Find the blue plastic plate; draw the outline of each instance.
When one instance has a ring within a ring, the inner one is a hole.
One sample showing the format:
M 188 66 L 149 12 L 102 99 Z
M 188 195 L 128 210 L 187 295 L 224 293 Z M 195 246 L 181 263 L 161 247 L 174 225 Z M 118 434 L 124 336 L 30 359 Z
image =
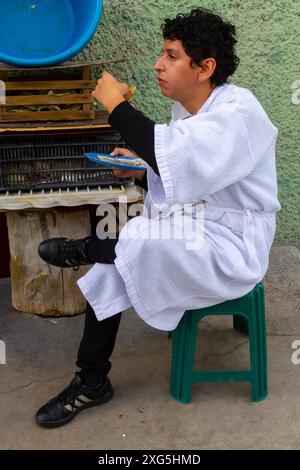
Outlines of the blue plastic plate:
M 144 171 L 147 169 L 146 164 L 143 160 L 139 158 L 135 158 L 124 156 L 113 156 L 109 154 L 95 153 L 85 153 L 85 156 L 90 160 L 98 164 L 108 166 L 112 168 L 116 168 L 132 170 L 139 170 Z M 132 162 L 129 164 L 127 163 Z

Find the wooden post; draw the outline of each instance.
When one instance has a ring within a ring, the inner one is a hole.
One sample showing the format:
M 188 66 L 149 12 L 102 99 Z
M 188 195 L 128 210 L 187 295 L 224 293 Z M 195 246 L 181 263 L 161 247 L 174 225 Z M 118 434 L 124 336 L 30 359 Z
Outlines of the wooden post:
M 10 263 L 12 290 L 12 304 L 15 309 L 24 312 L 47 316 L 71 316 L 84 312 L 86 301 L 77 285 L 76 281 L 88 270 L 90 266 L 85 266 L 76 271 L 71 268 L 62 269 L 51 266 L 41 260 L 38 255 L 37 250 L 41 241 L 54 237 L 82 238 L 90 234 L 90 219 L 89 210 L 79 210 L 71 212 L 63 212 L 61 210 L 53 209 L 30 211 L 13 211 L 7 212 L 7 221 L 11 259 Z
M 6 220 L 5 213 L 0 213 L 0 244 L 1 248 L 0 250 L 1 254 L 0 263 L 0 279 L 3 278 L 7 278 L 10 276 L 9 265 L 9 251 L 8 236 Z

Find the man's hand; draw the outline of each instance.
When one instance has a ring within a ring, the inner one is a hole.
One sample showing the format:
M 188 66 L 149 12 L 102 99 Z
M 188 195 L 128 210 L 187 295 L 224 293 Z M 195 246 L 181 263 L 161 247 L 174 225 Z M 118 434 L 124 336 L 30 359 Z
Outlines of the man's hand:
M 141 181 L 145 173 L 145 171 L 137 170 L 131 170 L 116 168 L 114 168 L 113 171 L 115 176 L 122 178 L 134 177 L 135 178 Z M 137 157 L 137 155 L 127 149 L 121 148 L 115 148 L 113 152 L 110 154 L 113 156 L 121 155 L 126 156 Z
M 125 83 L 121 83 L 116 80 L 111 74 L 105 71 L 101 77 L 98 81 L 95 89 L 92 93 L 92 95 L 99 103 L 103 105 L 110 114 L 114 109 L 119 104 L 125 100 L 124 96 L 128 95 L 130 92 L 129 86 Z

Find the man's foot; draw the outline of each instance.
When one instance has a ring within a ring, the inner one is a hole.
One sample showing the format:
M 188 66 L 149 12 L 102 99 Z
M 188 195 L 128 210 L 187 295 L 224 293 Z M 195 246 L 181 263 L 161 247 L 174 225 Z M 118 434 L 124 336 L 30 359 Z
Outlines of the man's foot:
M 42 260 L 54 266 L 63 268 L 72 267 L 77 267 L 79 266 L 93 264 L 93 261 L 89 257 L 86 250 L 86 244 L 93 237 L 87 237 L 85 238 L 76 240 L 65 238 L 51 238 L 42 242 L 39 246 L 38 253 Z
M 79 374 L 76 374 L 70 385 L 54 398 L 40 408 L 35 417 L 37 424 L 43 427 L 52 428 L 64 425 L 71 421 L 83 409 L 103 404 L 111 399 L 113 395 L 113 390 L 110 382 L 108 378 L 96 388 L 92 388 L 84 385 Z

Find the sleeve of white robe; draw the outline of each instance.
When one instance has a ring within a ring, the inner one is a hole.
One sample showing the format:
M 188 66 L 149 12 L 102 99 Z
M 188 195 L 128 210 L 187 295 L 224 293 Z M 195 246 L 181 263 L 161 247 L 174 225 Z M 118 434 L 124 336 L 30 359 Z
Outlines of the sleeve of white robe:
M 256 163 L 249 149 L 249 138 L 247 129 L 240 115 L 232 110 L 222 107 L 222 109 L 195 115 L 188 119 L 175 121 L 172 126 L 160 125 L 155 125 L 155 154 L 166 197 L 166 203 L 171 204 L 175 202 L 182 203 L 196 203 L 201 201 L 203 197 L 214 193 L 231 185 L 247 176 L 253 169 Z

